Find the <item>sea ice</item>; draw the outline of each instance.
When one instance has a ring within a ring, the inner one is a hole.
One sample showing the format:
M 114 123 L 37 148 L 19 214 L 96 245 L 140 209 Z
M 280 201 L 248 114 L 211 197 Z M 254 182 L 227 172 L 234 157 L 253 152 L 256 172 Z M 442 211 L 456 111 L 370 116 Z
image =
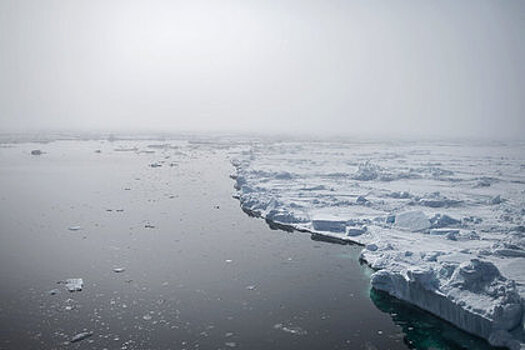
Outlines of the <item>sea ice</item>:
M 525 295 L 525 189 L 525 144 L 465 144 L 406 143 L 378 144 L 374 143 L 288 142 L 267 144 L 261 141 L 232 150 L 236 195 L 244 212 L 264 218 L 271 226 L 312 232 L 312 239 L 321 239 L 339 243 L 354 242 L 365 246 L 360 257 L 376 271 L 371 278 L 372 286 L 427 310 L 467 331 L 489 340 L 492 344 L 515 348 L 524 338 L 523 312 Z

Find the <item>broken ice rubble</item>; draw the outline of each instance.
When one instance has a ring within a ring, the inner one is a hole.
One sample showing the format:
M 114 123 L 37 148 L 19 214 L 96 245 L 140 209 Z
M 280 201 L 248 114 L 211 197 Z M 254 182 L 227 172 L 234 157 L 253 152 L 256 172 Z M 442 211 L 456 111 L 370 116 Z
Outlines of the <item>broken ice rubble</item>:
M 325 237 L 336 242 L 354 242 L 366 246 L 360 257 L 376 271 L 371 278 L 372 286 L 427 310 L 469 332 L 485 338 L 494 345 L 516 348 L 523 347 L 525 282 L 525 169 L 525 146 L 521 144 L 467 144 L 455 145 L 431 143 L 418 144 L 406 142 L 387 144 L 365 143 L 297 142 L 265 143 L 261 141 L 232 152 L 235 186 L 242 209 L 252 215 L 259 216 L 278 227 L 311 232 L 312 238 Z

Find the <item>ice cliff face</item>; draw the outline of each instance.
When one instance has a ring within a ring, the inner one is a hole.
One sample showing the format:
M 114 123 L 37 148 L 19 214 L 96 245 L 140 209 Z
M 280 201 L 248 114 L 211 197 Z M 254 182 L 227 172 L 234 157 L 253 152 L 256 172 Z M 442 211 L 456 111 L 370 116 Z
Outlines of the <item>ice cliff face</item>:
M 365 245 L 361 258 L 377 271 L 371 277 L 371 286 L 420 307 L 456 325 L 463 330 L 487 339 L 491 344 L 516 349 L 523 347 L 523 331 L 525 284 L 525 145 L 482 145 L 394 144 L 288 143 L 266 144 L 260 143 L 233 155 L 237 194 L 243 209 L 253 215 L 261 216 L 271 223 L 313 233 L 341 242 L 353 242 Z

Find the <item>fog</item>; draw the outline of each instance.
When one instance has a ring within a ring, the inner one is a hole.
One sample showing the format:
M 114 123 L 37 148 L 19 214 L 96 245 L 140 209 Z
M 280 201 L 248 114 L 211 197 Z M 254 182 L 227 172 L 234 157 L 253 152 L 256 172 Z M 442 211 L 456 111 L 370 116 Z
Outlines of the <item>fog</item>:
M 0 127 L 2 132 L 65 130 L 197 132 L 208 131 L 387 136 L 391 135 L 513 138 L 522 138 L 525 131 L 525 49 L 523 38 L 525 31 L 525 1 L 400 1 L 298 0 L 154 1 L 106 0 L 100 1 L 0 0 Z

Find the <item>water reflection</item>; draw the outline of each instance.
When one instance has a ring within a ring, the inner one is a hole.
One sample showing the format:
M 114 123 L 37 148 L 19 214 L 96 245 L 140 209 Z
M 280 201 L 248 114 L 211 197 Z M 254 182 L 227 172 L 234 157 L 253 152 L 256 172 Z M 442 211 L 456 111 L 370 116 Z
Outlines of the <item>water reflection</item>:
M 495 349 L 482 339 L 472 336 L 462 331 L 448 323 L 418 308 L 391 296 L 384 292 L 370 289 L 370 298 L 378 309 L 390 315 L 395 324 L 401 327 L 404 334 L 405 334 L 404 341 L 407 346 L 412 349 L 478 349 L 482 350 Z

